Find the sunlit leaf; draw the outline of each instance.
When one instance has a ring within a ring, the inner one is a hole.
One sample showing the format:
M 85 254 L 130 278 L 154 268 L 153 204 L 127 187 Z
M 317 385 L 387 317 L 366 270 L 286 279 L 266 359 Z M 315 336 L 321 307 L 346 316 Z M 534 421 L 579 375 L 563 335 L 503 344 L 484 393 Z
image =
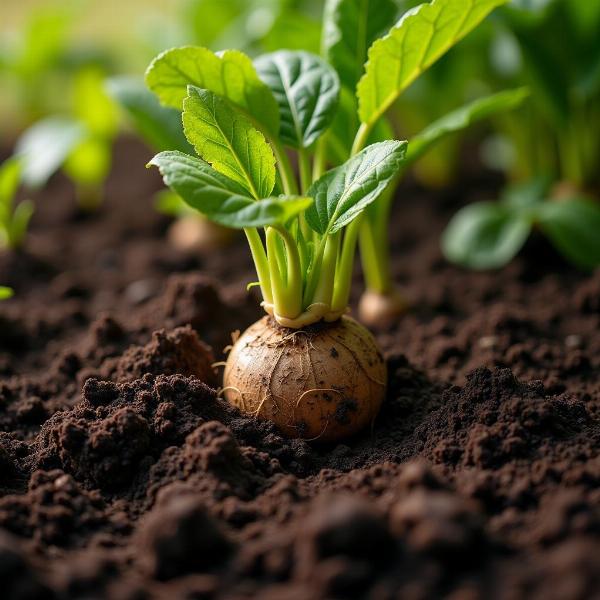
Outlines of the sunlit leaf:
M 188 95 L 184 101 L 183 121 L 185 134 L 189 142 L 193 144 L 199 156 L 214 167 L 213 168 L 239 184 L 255 198 L 266 198 L 271 194 L 275 183 L 275 159 L 271 148 L 260 131 L 254 128 L 250 120 L 231 106 L 228 101 L 209 91 L 190 86 Z
M 146 74 L 146 84 L 158 97 L 162 104 L 181 110 L 189 85 L 208 90 L 227 99 L 242 109 L 250 116 L 265 127 L 272 134 L 276 135 L 279 128 L 279 115 L 276 102 L 267 86 L 260 80 L 250 59 L 244 54 L 236 50 L 227 50 L 217 55 L 206 48 L 189 46 L 168 50 L 159 55 L 150 65 Z
M 303 211 L 312 203 L 312 198 L 290 197 L 280 197 L 255 200 L 247 195 L 247 191 L 237 182 L 216 171 L 202 160 L 177 152 L 166 152 L 156 155 L 149 164 L 158 167 L 166 184 L 190 206 L 204 215 L 209 219 L 221 225 L 234 228 L 257 227 L 286 223 L 290 218 Z
M 361 122 L 370 124 L 376 121 L 414 80 L 471 31 L 497 6 L 503 4 L 508 0 L 434 0 L 407 12 L 386 36 L 376 41 L 369 50 L 366 70 L 358 85 L 359 111 Z
M 355 218 L 370 204 L 377 199 L 400 168 L 406 153 L 407 143 L 402 141 L 387 141 L 372 144 L 340 166 L 326 173 L 310 187 L 307 194 L 315 199 L 315 203 L 306 213 L 306 219 L 311 228 L 320 234 L 334 233 L 350 223 Z
M 339 79 L 334 70 L 321 58 L 308 52 L 284 50 L 263 55 L 254 62 L 260 76 L 272 91 L 278 104 L 281 122 L 279 136 L 285 144 L 295 148 L 308 148 L 321 136 L 330 124 L 334 116 L 339 94 Z

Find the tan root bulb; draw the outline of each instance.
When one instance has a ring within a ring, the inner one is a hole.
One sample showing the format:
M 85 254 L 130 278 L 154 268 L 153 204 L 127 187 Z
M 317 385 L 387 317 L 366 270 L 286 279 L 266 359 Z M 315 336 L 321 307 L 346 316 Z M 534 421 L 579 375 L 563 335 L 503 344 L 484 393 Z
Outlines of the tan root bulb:
M 390 326 L 397 320 L 399 316 L 406 312 L 408 308 L 408 304 L 399 292 L 395 290 L 387 294 L 382 294 L 368 290 L 363 293 L 359 303 L 358 312 L 360 321 L 369 327 L 375 327 L 384 328 Z
M 172 246 L 181 251 L 190 252 L 206 253 L 223 247 L 231 242 L 233 235 L 233 230 L 222 227 L 199 216 L 195 215 L 191 215 L 179 218 L 170 225 L 168 232 L 168 239 Z
M 354 320 L 345 316 L 333 323 L 319 323 L 300 330 L 283 328 L 267 315 L 247 329 L 236 342 L 229 355 L 224 374 L 224 395 L 227 400 L 245 412 L 274 422 L 287 436 L 322 441 L 333 441 L 352 435 L 372 423 L 379 410 L 384 397 L 387 374 L 386 364 L 371 333 Z

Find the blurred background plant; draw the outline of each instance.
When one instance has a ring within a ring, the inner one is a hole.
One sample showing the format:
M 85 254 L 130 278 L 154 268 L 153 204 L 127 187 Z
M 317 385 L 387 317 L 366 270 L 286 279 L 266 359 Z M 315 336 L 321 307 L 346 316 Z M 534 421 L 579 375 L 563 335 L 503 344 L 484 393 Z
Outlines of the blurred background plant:
M 149 131 L 147 113 L 164 109 L 149 102 L 141 77 L 150 59 L 163 49 L 187 44 L 207 46 L 215 51 L 235 46 L 252 56 L 286 47 L 321 52 L 323 2 L 318 0 L 117 0 L 25 0 L 3 3 L 0 27 L 0 146 L 3 158 L 14 150 L 20 157 L 24 187 L 40 187 L 60 168 L 73 180 L 82 207 L 93 208 L 102 200 L 102 184 L 110 168 L 113 141 L 120 131 L 134 131 L 156 151 L 182 140 L 176 114 L 161 134 Z M 505 174 L 509 182 L 523 184 L 509 188 L 501 201 L 483 211 L 477 204 L 460 212 L 441 244 L 448 258 L 466 266 L 486 269 L 503 265 L 517 253 L 527 236 L 506 237 L 506 198 L 524 194 L 519 205 L 526 205 L 533 189 L 539 191 L 538 203 L 574 200 L 588 202 L 597 197 L 600 183 L 600 2 L 577 0 L 515 0 L 495 13 L 422 76 L 403 94 L 385 124 L 395 128 L 397 136 L 410 139 L 437 118 L 460 106 L 503 89 L 527 85 L 532 95 L 520 108 L 482 122 L 465 134 L 449 136 L 412 166 L 412 172 L 424 185 L 438 187 L 456 183 L 465 159 Z M 386 0 L 384 20 L 389 25 L 391 11 L 398 17 L 421 2 L 417 0 Z M 176 196 L 162 194 L 157 201 L 157 208 L 172 215 L 187 216 Z M 576 237 L 581 234 L 569 210 L 563 211 L 570 219 L 569 231 Z M 531 221 L 531 211 L 524 211 L 533 230 L 542 230 L 540 223 Z M 107 95 L 103 80 L 111 77 Z M 486 253 L 495 258 L 481 260 Z M 498 253 L 487 250 L 502 247 Z

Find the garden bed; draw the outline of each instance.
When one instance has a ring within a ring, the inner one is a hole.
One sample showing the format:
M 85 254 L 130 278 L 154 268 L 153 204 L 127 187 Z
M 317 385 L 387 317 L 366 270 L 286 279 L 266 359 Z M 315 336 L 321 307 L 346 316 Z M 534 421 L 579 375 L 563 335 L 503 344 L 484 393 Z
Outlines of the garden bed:
M 328 446 L 281 438 L 273 426 L 242 415 L 216 396 L 217 379 L 210 370 L 235 331 L 244 329 L 261 315 L 257 300 L 244 289 L 255 277 L 243 242 L 204 258 L 172 250 L 164 239 L 169 221 L 152 211 L 151 196 L 161 185 L 158 176 L 142 167 L 151 154 L 130 140 L 119 141 L 104 206 L 93 216 L 78 213 L 69 185 L 59 176 L 39 195 L 30 237 L 22 253 L 0 255 L 0 283 L 14 287 L 17 296 L 0 307 L 0 573 L 9 597 L 59 597 L 330 598 L 592 598 L 600 588 L 600 461 L 598 457 L 600 401 L 600 274 L 578 275 L 542 239 L 532 238 L 519 258 L 501 272 L 471 273 L 448 265 L 439 254 L 439 236 L 450 215 L 462 204 L 494 195 L 502 183 L 477 167 L 463 169 L 460 186 L 441 193 L 426 192 L 411 181 L 401 187 L 392 226 L 395 277 L 414 307 L 394 328 L 375 332 L 390 365 L 387 399 L 371 430 L 343 444 Z

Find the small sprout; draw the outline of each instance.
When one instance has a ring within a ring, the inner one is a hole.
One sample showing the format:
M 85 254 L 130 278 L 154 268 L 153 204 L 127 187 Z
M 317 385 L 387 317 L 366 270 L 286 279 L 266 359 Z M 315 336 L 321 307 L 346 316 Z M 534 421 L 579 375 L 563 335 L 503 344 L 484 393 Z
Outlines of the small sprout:
M 5 300 L 11 298 L 14 294 L 14 293 L 12 289 L 8 287 L 0 286 L 0 301 Z
M 34 208 L 32 202 L 28 200 L 16 204 L 15 199 L 21 179 L 22 168 L 19 159 L 13 157 L 4 162 L 0 167 L 0 247 L 15 249 L 20 247 L 24 240 Z

